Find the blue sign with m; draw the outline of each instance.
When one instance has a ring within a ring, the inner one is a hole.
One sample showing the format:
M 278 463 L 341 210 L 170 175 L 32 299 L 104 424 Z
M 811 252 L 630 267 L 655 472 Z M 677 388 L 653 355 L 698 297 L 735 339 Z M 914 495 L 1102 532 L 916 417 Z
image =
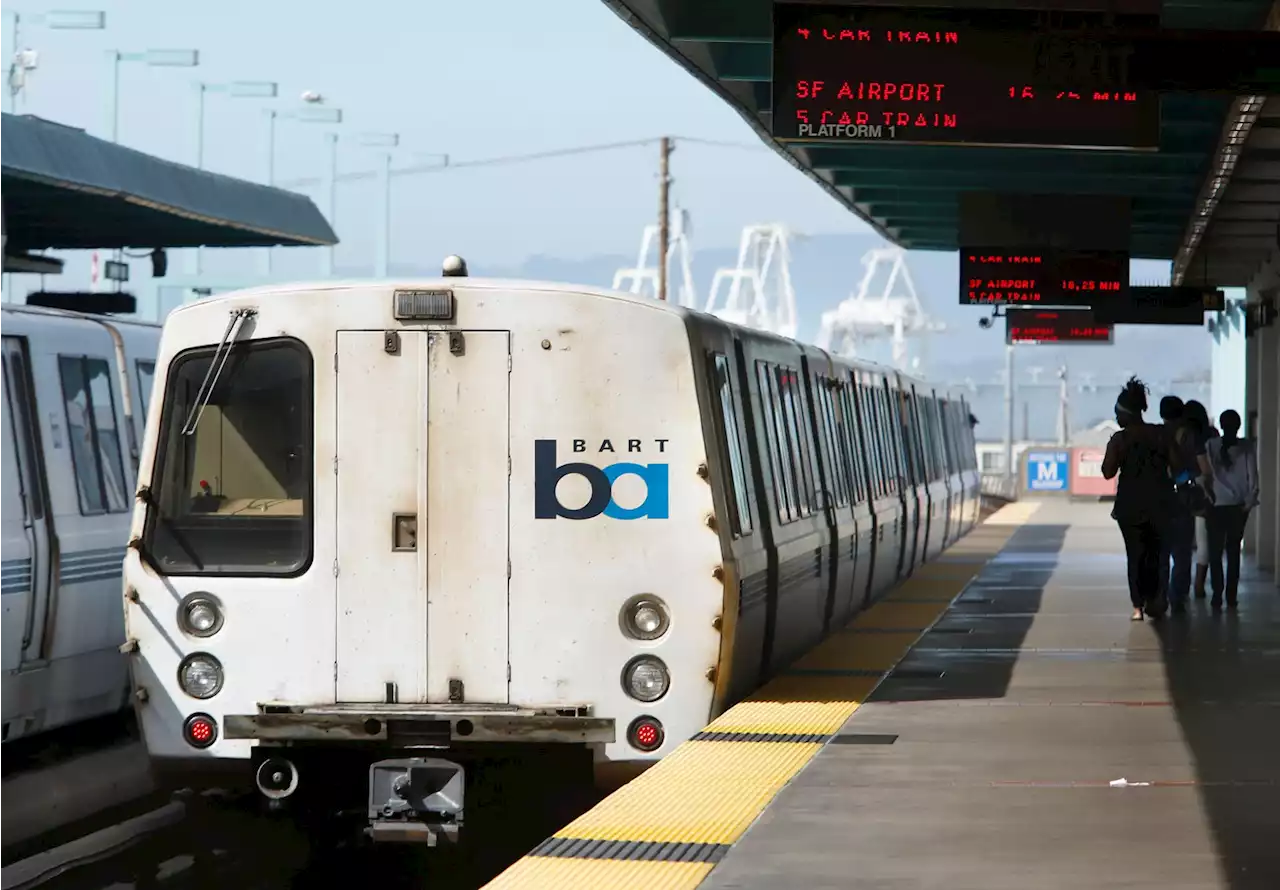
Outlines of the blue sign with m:
M 1069 453 L 1065 451 L 1053 452 L 1029 452 L 1027 456 L 1027 488 L 1031 491 L 1067 491 L 1069 483 Z

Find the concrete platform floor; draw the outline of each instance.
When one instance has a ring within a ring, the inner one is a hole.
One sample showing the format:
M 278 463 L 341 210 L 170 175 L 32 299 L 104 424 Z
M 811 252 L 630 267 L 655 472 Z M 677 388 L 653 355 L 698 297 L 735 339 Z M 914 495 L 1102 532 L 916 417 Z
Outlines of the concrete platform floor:
M 1130 623 L 1122 543 L 1106 504 L 1045 503 L 824 749 L 786 787 L 704 881 L 701 888 L 874 888 L 878 890 L 1075 890 L 1079 888 L 1275 890 L 1280 887 L 1280 598 L 1272 580 L 1245 568 L 1238 613 L 1212 614 L 1204 601 L 1194 601 L 1189 615 L 1157 623 Z

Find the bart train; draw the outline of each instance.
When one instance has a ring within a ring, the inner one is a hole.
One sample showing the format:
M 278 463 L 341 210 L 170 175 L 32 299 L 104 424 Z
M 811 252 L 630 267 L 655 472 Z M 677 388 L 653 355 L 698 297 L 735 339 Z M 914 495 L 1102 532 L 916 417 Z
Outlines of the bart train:
M 159 774 L 180 785 L 245 785 L 301 818 L 340 811 L 357 814 L 373 838 L 433 841 L 458 835 L 470 766 L 497 750 L 589 749 L 599 769 L 642 767 L 673 748 L 975 525 L 980 504 L 974 444 L 965 402 L 902 374 L 659 302 L 579 286 L 446 277 L 437 280 L 276 286 L 225 294 L 174 310 L 164 325 L 125 571 L 126 627 L 140 726 Z
M 125 636 L 119 602 L 121 573 L 128 532 L 138 453 L 160 335 L 159 325 L 36 307 L 6 305 L 3 309 L 3 467 L 2 494 L 3 710 L 3 739 L 6 743 L 126 709 L 129 689 L 127 662 L 119 651 Z

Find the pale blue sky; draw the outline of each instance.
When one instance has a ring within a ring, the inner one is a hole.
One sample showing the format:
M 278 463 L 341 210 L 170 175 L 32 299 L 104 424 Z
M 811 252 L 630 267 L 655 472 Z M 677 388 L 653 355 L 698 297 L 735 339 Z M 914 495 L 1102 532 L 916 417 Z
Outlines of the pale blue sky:
M 169 159 L 195 161 L 196 81 L 276 80 L 281 86 L 274 108 L 298 108 L 303 90 L 317 91 L 344 111 L 339 167 L 343 172 L 372 169 L 378 158 L 351 138 L 366 132 L 398 132 L 397 166 L 440 152 L 462 161 L 671 135 L 736 143 L 740 149 L 676 143 L 673 200 L 692 214 L 694 248 L 733 247 L 744 224 L 782 222 L 798 233 L 869 233 L 869 228 L 764 145 L 732 109 L 623 23 L 598 0 L 375 0 L 361 5 L 320 0 L 228 0 L 204 4 L 127 0 L 23 0 L 4 6 L 4 47 L 10 47 L 13 10 L 27 17 L 58 8 L 102 9 L 108 15 L 106 31 L 51 30 L 38 24 L 23 25 L 20 44 L 38 50 L 41 59 L 16 109 L 108 135 L 109 50 L 199 49 L 201 65 L 194 69 L 121 66 L 120 142 Z M 445 171 L 395 179 L 391 262 L 433 268 L 445 254 L 462 253 L 476 274 L 539 254 L 575 259 L 603 253 L 635 255 L 643 227 L 657 216 L 657 145 L 517 165 Z M 205 167 L 258 181 L 266 177 L 266 101 L 209 94 L 206 101 Z M 372 275 L 377 194 L 372 179 L 340 185 L 335 225 L 341 240 L 336 259 L 340 272 Z M 283 122 L 277 125 L 276 181 L 318 177 L 327 164 L 323 125 Z M 245 251 L 205 251 L 206 284 L 254 284 L 259 259 Z M 276 250 L 276 275 L 296 280 L 318 276 L 321 259 L 313 249 Z M 830 270 L 849 285 L 839 293 L 800 296 L 801 302 L 836 303 L 855 287 L 861 273 L 859 250 L 850 249 L 846 270 Z M 55 286 L 63 290 L 88 285 L 88 254 L 66 255 L 68 271 Z M 135 259 L 130 287 L 151 307 L 149 263 Z M 954 288 L 920 295 L 927 305 L 955 304 Z M 10 276 L 18 293 L 41 286 L 34 276 Z M 187 270 L 186 257 L 173 255 L 169 283 Z M 1168 267 L 1145 263 L 1134 273 L 1148 280 Z M 698 281 L 704 298 L 710 281 Z
M 41 53 L 21 112 L 37 114 L 106 135 L 108 49 L 195 48 L 202 52 L 199 69 L 122 67 L 119 141 L 156 155 L 191 162 L 196 144 L 193 81 L 276 80 L 282 85 L 278 106 L 295 106 L 302 90 L 318 90 L 345 111 L 344 133 L 395 131 L 403 137 L 397 157 L 412 163 L 415 154 L 445 152 L 460 160 L 673 134 L 743 143 L 746 151 L 684 145 L 674 155 L 675 198 L 692 212 L 697 246 L 732 246 L 743 224 L 780 220 L 806 232 L 866 232 L 866 227 L 761 143 L 733 111 L 595 0 L 424 0 L 357 3 L 228 0 L 204 4 L 125 0 L 77 0 L 75 7 L 107 11 L 106 32 L 23 29 L 21 42 Z M 656 146 L 517 166 L 423 175 L 399 181 L 394 207 L 393 262 L 420 256 L 430 264 L 449 252 L 465 253 L 474 263 L 508 265 L 537 252 L 575 258 L 601 252 L 635 252 L 643 226 L 656 216 Z M 260 101 L 213 95 L 207 102 L 206 167 L 255 180 L 265 177 L 266 129 Z M 338 197 L 339 266 L 371 263 L 373 184 L 344 184 Z M 287 123 L 278 128 L 277 180 L 319 175 L 326 164 L 320 125 Z M 14 8 L 27 15 L 69 6 L 66 1 L 27 0 L 5 8 L 6 47 Z M 374 161 L 368 149 L 347 145 L 340 156 L 342 170 L 369 169 Z M 315 273 L 317 260 L 283 264 L 295 274 Z M 850 281 L 857 279 L 857 257 L 850 257 Z

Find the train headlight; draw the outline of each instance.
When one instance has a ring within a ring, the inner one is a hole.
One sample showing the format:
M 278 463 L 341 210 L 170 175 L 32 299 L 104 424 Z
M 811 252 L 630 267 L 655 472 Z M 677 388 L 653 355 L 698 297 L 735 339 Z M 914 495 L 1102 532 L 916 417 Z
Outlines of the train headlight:
M 661 699 L 669 689 L 670 681 L 669 673 L 663 661 L 651 656 L 639 656 L 628 662 L 623 672 L 623 686 L 628 695 L 639 701 L 649 703 Z
M 223 683 L 223 670 L 217 659 L 205 653 L 196 653 L 186 657 L 181 663 L 178 670 L 179 683 L 184 692 L 194 698 L 205 699 L 213 697 L 221 690 Z
M 670 623 L 670 617 L 666 606 L 657 596 L 641 595 L 629 599 L 622 609 L 622 628 L 627 635 L 638 640 L 654 640 L 666 633 Z
M 209 637 L 217 633 L 223 625 L 222 611 L 216 598 L 206 593 L 198 592 L 187 595 L 179 605 L 178 616 L 179 625 L 185 633 L 198 637 Z

